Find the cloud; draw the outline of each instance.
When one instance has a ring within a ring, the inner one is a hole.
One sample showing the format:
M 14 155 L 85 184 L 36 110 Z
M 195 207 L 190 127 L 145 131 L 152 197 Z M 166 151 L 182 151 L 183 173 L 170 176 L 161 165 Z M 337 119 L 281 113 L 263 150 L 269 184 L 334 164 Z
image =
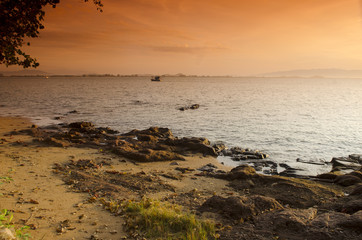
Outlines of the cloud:
M 217 46 L 213 47 L 207 46 L 191 47 L 187 45 L 183 45 L 185 46 L 150 46 L 149 48 L 154 51 L 157 52 L 170 53 L 174 53 L 193 54 L 209 54 L 222 52 L 230 50 L 229 49 L 225 47 L 221 47 Z

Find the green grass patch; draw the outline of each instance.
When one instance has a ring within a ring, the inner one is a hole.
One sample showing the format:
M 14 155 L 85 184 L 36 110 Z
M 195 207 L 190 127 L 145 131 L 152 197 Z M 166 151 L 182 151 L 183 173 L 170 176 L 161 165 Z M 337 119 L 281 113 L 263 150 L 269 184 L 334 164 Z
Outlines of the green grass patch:
M 0 176 L 0 184 L 1 184 L 5 182 L 9 183 L 10 182 L 14 180 L 10 177 L 8 176 Z
M 29 233 L 25 233 L 24 230 L 31 228 L 28 226 L 23 226 L 19 228 L 15 228 L 15 227 L 12 222 L 13 216 L 12 212 L 7 210 L 8 209 L 2 209 L 0 213 L 0 228 L 7 228 L 14 231 L 16 238 L 16 239 L 21 240 L 27 240 L 30 238 L 30 234 Z
M 147 238 L 154 239 L 173 239 L 196 240 L 216 239 L 215 227 L 213 222 L 205 220 L 198 220 L 194 214 L 184 210 L 182 206 L 171 204 L 167 202 L 161 202 L 156 200 L 144 199 L 139 202 L 129 201 L 124 203 L 123 210 L 126 216 L 126 225 L 129 231 L 137 232 Z

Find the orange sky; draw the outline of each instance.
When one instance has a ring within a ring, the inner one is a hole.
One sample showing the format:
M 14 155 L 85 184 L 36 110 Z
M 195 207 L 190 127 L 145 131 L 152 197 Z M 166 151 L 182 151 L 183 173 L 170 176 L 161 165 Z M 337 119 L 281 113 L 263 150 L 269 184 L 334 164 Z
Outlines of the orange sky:
M 45 28 L 38 39 L 33 39 L 27 51 L 38 59 L 41 65 L 38 69 L 52 73 L 103 73 L 122 74 L 143 73 L 160 74 L 167 73 L 174 74 L 178 73 L 206 75 L 244 75 L 283 70 L 315 68 L 329 68 L 362 69 L 362 29 L 360 0 L 103 0 L 104 12 L 99 14 L 93 4 L 85 3 L 80 0 L 61 0 L 61 4 L 55 9 L 47 9 L 45 19 Z

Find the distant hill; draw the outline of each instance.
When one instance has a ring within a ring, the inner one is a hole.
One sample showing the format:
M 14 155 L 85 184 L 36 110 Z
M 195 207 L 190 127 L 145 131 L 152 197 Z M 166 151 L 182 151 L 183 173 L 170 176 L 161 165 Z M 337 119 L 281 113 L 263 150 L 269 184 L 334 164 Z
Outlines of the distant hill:
M 22 70 L 18 71 L 0 71 L 0 75 L 7 76 L 25 76 L 42 75 L 49 75 L 49 73 L 43 71 L 37 70 Z
M 362 78 L 362 70 L 352 70 L 336 69 L 332 68 L 334 69 L 307 69 L 295 70 L 285 71 L 273 72 L 261 74 L 258 76 L 269 77 L 322 77 L 343 78 Z

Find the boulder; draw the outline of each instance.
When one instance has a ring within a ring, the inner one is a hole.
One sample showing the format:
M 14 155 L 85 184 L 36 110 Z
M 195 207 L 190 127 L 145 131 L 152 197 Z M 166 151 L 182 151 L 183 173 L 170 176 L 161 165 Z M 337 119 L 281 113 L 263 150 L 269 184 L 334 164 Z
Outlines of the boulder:
M 340 157 L 338 158 L 332 158 L 331 162 L 329 163 L 332 163 L 332 169 L 340 168 L 349 169 L 356 169 L 360 168 L 360 165 L 358 161 L 350 158 Z
M 185 158 L 178 154 L 174 152 L 165 151 L 161 150 L 143 149 L 138 151 L 133 148 L 129 145 L 124 145 L 126 146 L 121 146 L 114 149 L 115 152 L 121 155 L 130 159 L 142 162 L 162 161 L 181 160 L 185 160 Z
M 362 172 L 360 171 L 354 171 L 348 174 L 351 175 L 358 177 L 362 180 Z
M 328 212 L 320 214 L 312 221 L 310 223 L 311 226 L 317 228 L 333 228 L 337 227 L 341 219 L 345 219 L 349 217 L 349 215 L 345 213 L 337 212 Z
M 360 233 L 362 233 L 362 210 L 359 211 L 355 213 L 350 216 L 340 220 L 337 225 L 341 227 L 349 228 L 354 230 Z
M 189 138 L 186 137 L 179 139 L 167 139 L 164 143 L 171 146 L 175 146 L 182 155 L 184 151 L 185 152 L 190 151 L 192 152 L 201 153 L 205 155 L 217 156 L 218 155 L 215 150 L 210 144 L 209 140 L 205 138 L 199 138 L 193 137 Z
M 342 205 L 342 212 L 350 214 L 352 214 L 354 213 L 362 210 L 362 198 L 358 199 L 353 199 Z
M 158 141 L 158 137 L 151 135 L 139 134 L 141 135 L 137 135 L 137 139 L 140 141 L 156 142 Z
M 135 129 L 127 133 L 121 135 L 124 136 L 133 136 L 137 137 L 140 135 L 148 135 L 155 136 L 155 137 L 167 139 L 168 138 L 172 138 L 174 137 L 170 129 L 166 128 L 152 127 L 149 128 L 144 130 L 139 130 Z
M 308 223 L 316 217 L 317 213 L 317 209 L 313 208 L 307 209 L 285 209 L 276 211 L 263 215 L 256 220 L 260 220 L 256 223 L 259 225 L 263 225 L 263 228 L 268 227 L 276 231 L 284 231 L 288 228 L 288 231 L 299 232 L 303 232 L 306 228 Z
M 350 157 L 348 158 L 358 161 L 360 163 L 362 163 L 362 154 L 352 154 L 348 156 Z
M 249 165 L 243 164 L 244 165 L 240 165 L 232 169 L 231 170 L 228 174 L 227 179 L 231 180 L 240 179 L 246 179 L 251 177 L 255 175 L 256 173 L 255 169 Z
M 239 147 L 234 147 L 230 149 L 225 149 L 220 153 L 225 156 L 229 156 L 235 161 L 253 160 L 260 159 L 264 159 L 269 157 L 268 155 L 257 150 L 254 151 L 250 149 L 243 149 Z
M 359 177 L 353 175 L 345 174 L 346 175 L 337 176 L 339 177 L 335 178 L 334 183 L 335 183 L 342 186 L 350 186 L 359 183 L 361 183 L 362 181 Z
M 283 208 L 279 202 L 272 198 L 258 195 L 253 196 L 231 197 L 226 198 L 219 196 L 213 196 L 205 201 L 199 209 L 199 211 L 204 212 L 212 212 L 217 213 L 227 218 L 230 218 L 234 220 L 247 220 L 252 218 L 255 216 L 265 212 L 272 211 Z
M 330 172 L 332 173 L 325 173 L 317 175 L 316 178 L 320 179 L 335 180 L 338 176 L 337 174 Z
M 278 176 L 270 176 L 247 172 L 239 171 L 235 173 L 230 172 L 223 177 L 223 179 L 232 180 L 228 185 L 238 191 L 243 192 L 247 191 L 251 194 L 260 194 L 274 198 L 283 205 L 288 205 L 294 208 L 306 208 L 318 205 L 334 197 L 342 195 L 342 192 L 331 188 L 322 184 L 315 182 L 301 179 L 289 178 Z M 245 186 L 246 180 L 252 180 L 255 185 L 251 187 Z
M 214 172 L 218 167 L 211 163 L 209 163 L 205 165 L 200 168 L 196 169 L 200 171 L 210 172 Z
M 215 150 L 215 152 L 219 154 L 223 152 L 226 148 L 225 144 L 221 143 L 215 143 L 217 144 L 213 144 L 212 146 Z
M 362 184 L 360 184 L 356 186 L 350 194 L 350 195 L 354 196 L 354 195 L 358 196 L 362 196 Z

